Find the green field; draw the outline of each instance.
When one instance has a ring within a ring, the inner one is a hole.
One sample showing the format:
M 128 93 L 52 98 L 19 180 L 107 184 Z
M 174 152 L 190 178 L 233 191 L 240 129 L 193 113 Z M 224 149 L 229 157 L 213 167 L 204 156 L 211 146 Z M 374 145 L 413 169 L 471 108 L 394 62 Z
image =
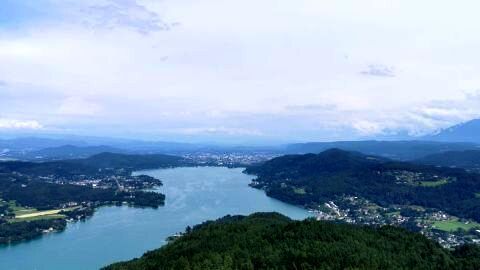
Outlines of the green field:
M 9 208 L 14 212 L 15 216 L 29 214 L 37 212 L 37 209 L 33 208 L 28 208 L 17 205 L 15 201 L 9 201 L 8 204 L 9 204 Z
M 390 212 L 386 213 L 386 215 L 391 216 L 397 215 L 398 217 L 400 215 L 400 211 L 396 211 L 394 212 Z
M 31 221 L 45 219 L 54 219 L 65 218 L 65 215 L 60 214 L 61 211 L 71 211 L 79 207 L 74 207 L 62 209 L 55 209 L 43 211 L 38 211 L 37 209 L 24 207 L 17 205 L 15 201 L 3 202 L 5 201 L 0 201 L 0 205 L 3 204 L 8 204 L 10 209 L 12 210 L 15 215 L 15 218 L 9 220 L 9 222 L 16 223 L 14 222 Z
M 11 220 L 10 222 L 13 223 L 27 221 L 43 220 L 50 219 L 59 219 L 67 217 L 65 215 L 57 214 L 52 214 L 52 215 L 34 216 L 26 218 L 16 218 Z
M 473 228 L 477 228 L 480 229 L 480 224 L 475 222 L 468 222 L 468 224 L 462 222 L 457 219 L 451 219 L 453 220 L 443 221 L 437 221 L 433 223 L 433 228 L 449 232 L 453 232 L 459 229 L 469 230 Z
M 448 183 L 450 182 L 446 179 L 440 179 L 442 180 L 434 181 L 420 181 L 419 184 L 420 186 L 427 187 L 437 187 Z
M 304 188 L 293 188 L 293 189 L 296 194 L 300 194 L 302 195 L 306 194 L 306 192 Z

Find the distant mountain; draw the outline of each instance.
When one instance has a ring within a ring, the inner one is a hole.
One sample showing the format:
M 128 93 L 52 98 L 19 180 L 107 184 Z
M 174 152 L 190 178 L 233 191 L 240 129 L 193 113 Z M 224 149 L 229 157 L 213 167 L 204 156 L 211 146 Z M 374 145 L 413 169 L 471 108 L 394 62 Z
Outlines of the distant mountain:
M 118 152 L 118 149 L 123 149 L 129 152 L 134 152 L 140 154 L 158 153 L 173 154 L 195 151 L 201 148 L 206 148 L 206 145 L 200 145 L 174 142 L 148 141 L 124 139 L 110 138 L 85 137 L 81 136 L 58 136 L 56 137 L 24 137 L 4 139 L 0 139 L 0 157 L 4 156 L 23 159 L 27 156 L 38 154 L 43 156 L 42 149 L 47 149 L 45 153 L 49 154 L 53 152 L 57 153 L 61 153 L 62 151 L 75 153 L 84 151 L 87 152 L 97 152 L 94 148 L 86 149 L 73 149 L 73 147 L 111 147 L 111 149 L 104 149 L 110 152 Z M 49 149 L 47 148 L 61 148 L 59 149 Z M 39 153 L 33 153 L 39 151 Z
M 456 143 L 442 142 L 420 141 L 341 141 L 337 142 L 319 142 L 303 143 L 287 145 L 285 152 L 289 154 L 319 153 L 328 149 L 335 148 L 342 149 L 348 151 L 356 151 L 364 154 L 380 156 L 398 160 L 414 160 L 432 154 L 450 151 L 460 151 L 476 149 L 480 149 L 478 145 L 474 143 Z
M 21 137 L 23 138 L 5 139 L 0 139 L 0 153 L 5 153 L 9 152 L 18 153 L 24 153 L 41 150 L 42 149 L 49 148 L 58 147 L 66 145 L 85 146 L 88 144 L 83 141 L 79 140 L 61 139 L 41 138 L 37 137 Z
M 480 143 L 480 119 L 475 119 L 470 121 L 456 125 L 452 127 L 442 130 L 438 134 L 430 135 L 423 138 L 429 140 L 447 142 L 467 142 Z
M 37 151 L 30 152 L 25 154 L 25 159 L 40 160 L 52 160 L 73 159 L 86 158 L 98 154 L 106 152 L 115 153 L 126 153 L 128 151 L 108 146 L 83 146 L 65 145 L 63 146 L 42 149 Z
M 465 151 L 451 151 L 437 154 L 429 155 L 418 160 L 416 162 L 423 164 L 439 166 L 448 167 L 454 167 L 463 168 L 476 171 L 480 171 L 480 150 L 469 150 Z
M 149 141 L 126 139 L 77 136 L 72 135 L 70 136 L 32 137 L 24 137 L 11 139 L 0 139 L 0 160 L 16 159 L 19 160 L 49 160 L 60 159 L 83 158 L 95 154 L 103 152 L 140 154 L 157 154 L 180 155 L 196 153 L 214 153 L 218 154 L 229 153 L 282 153 L 283 147 L 279 146 L 255 146 L 200 144 L 159 141 Z
M 101 169 L 109 168 L 112 169 L 119 169 L 136 170 L 149 169 L 164 168 L 180 166 L 190 164 L 184 158 L 176 156 L 160 154 L 140 155 L 110 153 L 101 153 L 85 159 L 81 159 L 64 161 L 66 163 L 80 164 L 81 165 Z
M 16 161 L 0 162 L 0 174 L 15 171 L 23 174 L 39 176 L 58 175 L 82 175 L 101 173 L 105 171 L 122 169 L 126 173 L 137 170 L 150 169 L 165 168 L 192 165 L 190 162 L 181 157 L 161 154 L 149 155 L 132 155 L 112 153 L 101 153 L 88 158 L 41 162 L 32 162 Z
M 339 196 L 346 195 L 362 197 L 385 207 L 393 205 L 415 205 L 443 210 L 450 214 L 473 219 L 480 221 L 480 201 L 478 197 L 480 190 L 480 175 L 469 173 L 461 169 L 456 169 L 422 165 L 412 163 L 393 161 L 382 158 L 354 153 L 338 149 L 330 149 L 319 154 L 289 155 L 278 157 L 261 164 L 247 168 L 246 172 L 258 176 L 251 185 L 266 191 L 267 195 L 289 203 L 305 206 L 315 206 L 335 199 Z

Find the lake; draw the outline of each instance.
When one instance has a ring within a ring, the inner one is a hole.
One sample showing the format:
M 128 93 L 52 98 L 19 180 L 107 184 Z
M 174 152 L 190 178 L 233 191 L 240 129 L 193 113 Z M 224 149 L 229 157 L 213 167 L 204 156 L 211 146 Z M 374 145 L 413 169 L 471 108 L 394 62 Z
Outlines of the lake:
M 165 185 L 158 190 L 166 195 L 166 205 L 157 209 L 142 209 L 125 206 L 119 207 L 112 206 L 99 208 L 92 217 L 85 221 L 69 224 L 64 232 L 49 234 L 34 240 L 0 248 L 0 269 L 17 270 L 86 270 L 97 269 L 113 262 L 128 260 L 140 256 L 147 251 L 163 246 L 166 238 L 178 232 L 183 232 L 187 226 L 222 217 L 229 214 L 240 214 L 245 215 L 255 212 L 275 211 L 296 219 L 303 219 L 311 215 L 304 209 L 283 203 L 277 200 L 267 197 L 263 191 L 248 187 L 253 176 L 243 174 L 241 168 L 232 169 L 220 167 L 196 167 L 192 168 L 179 168 L 144 171 L 140 174 L 146 174 L 162 180 Z

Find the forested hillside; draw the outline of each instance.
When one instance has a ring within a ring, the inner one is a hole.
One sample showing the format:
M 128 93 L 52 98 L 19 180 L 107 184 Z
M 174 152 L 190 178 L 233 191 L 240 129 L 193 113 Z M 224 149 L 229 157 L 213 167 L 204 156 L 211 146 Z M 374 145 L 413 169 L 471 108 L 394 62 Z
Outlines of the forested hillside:
M 467 169 L 476 172 L 480 172 L 480 150 L 469 150 L 465 151 L 450 151 L 442 153 L 435 154 L 429 155 L 423 158 L 416 160 L 416 162 L 423 164 L 439 166 L 448 167 L 455 167 Z
M 223 218 L 215 222 L 208 222 L 187 230 L 185 235 L 161 248 L 147 253 L 140 258 L 129 262 L 114 264 L 103 270 L 148 270 L 171 269 L 253 269 L 354 269 L 383 270 L 390 269 L 450 269 L 480 269 L 480 248 L 475 246 L 463 246 L 452 253 L 419 234 L 388 226 L 377 229 L 373 228 L 325 222 L 319 222 L 314 220 L 294 221 L 275 213 L 257 213 L 247 217 L 237 216 Z
M 317 154 L 295 155 L 279 157 L 260 165 L 249 168 L 245 171 L 259 177 L 254 181 L 253 186 L 266 190 L 268 195 L 290 203 L 309 206 L 321 204 L 342 195 L 358 196 L 365 198 L 385 207 L 395 204 L 408 205 L 416 205 L 443 210 L 451 214 L 480 221 L 480 175 L 467 172 L 461 169 L 442 168 L 410 163 L 389 161 L 385 159 L 337 149 L 333 149 Z
M 368 155 L 381 156 L 397 160 L 414 160 L 433 154 L 441 153 L 449 151 L 461 151 L 478 149 L 479 145 L 475 143 L 451 142 L 417 141 L 349 141 L 327 142 L 316 142 L 292 144 L 288 145 L 286 149 L 286 153 L 293 154 L 319 153 L 329 149 L 336 148 L 348 151 L 356 151 Z

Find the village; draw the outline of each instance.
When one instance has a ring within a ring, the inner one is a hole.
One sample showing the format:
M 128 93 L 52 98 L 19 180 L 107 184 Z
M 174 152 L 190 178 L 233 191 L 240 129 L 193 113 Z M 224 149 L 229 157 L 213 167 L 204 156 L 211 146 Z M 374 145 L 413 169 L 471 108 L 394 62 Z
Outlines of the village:
M 51 175 L 46 177 L 41 177 L 43 181 L 55 184 L 68 184 L 82 186 L 86 186 L 94 188 L 107 189 L 117 189 L 120 191 L 128 191 L 128 192 L 140 190 L 149 190 L 160 186 L 163 184 L 160 180 L 150 176 L 144 175 L 113 174 L 109 175 L 84 175 L 62 176 Z
M 356 224 L 376 226 L 382 226 L 389 225 L 402 227 L 411 231 L 419 232 L 429 238 L 436 241 L 446 248 L 452 248 L 459 245 L 470 243 L 480 243 L 480 224 L 471 220 L 465 220 L 448 214 L 442 211 L 415 206 L 408 206 L 396 205 L 388 208 L 382 207 L 365 199 L 354 196 L 342 196 L 335 200 L 329 201 L 311 210 L 315 215 L 317 220 L 323 220 L 344 222 L 352 224 Z

